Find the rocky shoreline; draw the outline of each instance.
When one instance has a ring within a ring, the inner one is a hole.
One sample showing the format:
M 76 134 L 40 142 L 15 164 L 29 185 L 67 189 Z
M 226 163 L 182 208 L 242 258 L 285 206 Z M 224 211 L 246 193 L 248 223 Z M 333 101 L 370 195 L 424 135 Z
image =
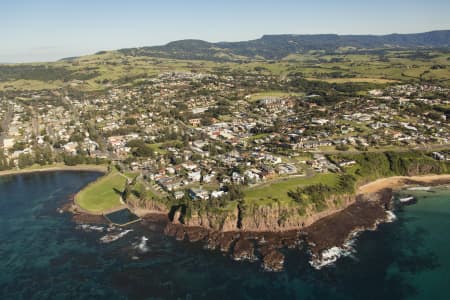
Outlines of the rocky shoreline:
M 321 219 L 309 226 L 296 230 L 258 232 L 236 231 L 229 231 L 225 232 L 209 230 L 203 227 L 192 227 L 169 222 L 166 226 L 164 231 L 166 235 L 171 236 L 178 240 L 187 240 L 193 242 L 203 242 L 208 249 L 219 250 L 237 261 L 260 261 L 263 269 L 269 271 L 283 271 L 284 260 L 283 249 L 288 248 L 298 248 L 307 245 L 313 260 L 321 260 L 323 252 L 328 249 L 342 246 L 355 231 L 374 229 L 377 224 L 388 218 L 387 212 L 391 207 L 392 189 L 385 189 L 376 193 L 367 195 L 360 195 L 355 202 L 344 209 Z
M 333 210 L 312 222 L 293 229 L 284 227 L 277 230 L 256 230 L 236 229 L 230 225 L 226 230 L 219 230 L 206 226 L 201 226 L 181 223 L 179 213 L 175 213 L 170 221 L 167 212 L 162 210 L 141 215 L 144 225 L 157 223 L 162 225 L 165 234 L 180 241 L 200 242 L 208 249 L 220 251 L 237 261 L 259 261 L 263 270 L 270 271 L 283 271 L 285 257 L 282 251 L 287 248 L 299 248 L 306 247 L 311 256 L 310 264 L 314 267 L 319 268 L 328 263 L 334 262 L 343 252 L 349 250 L 353 238 L 360 232 L 368 230 L 375 230 L 380 223 L 389 222 L 393 216 L 391 211 L 393 204 L 393 188 L 399 188 L 405 185 L 421 185 L 434 186 L 449 183 L 449 177 L 424 181 L 414 178 L 393 178 L 394 182 L 385 181 L 373 192 L 364 192 L 364 188 L 375 183 L 370 183 L 359 190 L 359 194 L 346 201 L 348 205 L 342 210 Z M 69 202 L 66 208 L 73 213 L 73 220 L 78 223 L 103 223 L 102 216 L 90 214 L 74 209 Z M 152 211 L 156 208 L 152 206 L 142 211 Z M 388 188 L 385 182 L 389 182 Z
M 284 256 L 279 250 L 286 247 L 291 248 L 297 247 L 300 240 L 299 231 L 271 232 L 257 232 L 231 231 L 225 232 L 213 231 L 200 227 L 188 227 L 181 224 L 174 224 L 170 222 L 166 226 L 164 231 L 166 235 L 171 236 L 178 240 L 187 240 L 191 242 L 202 242 L 208 250 L 218 250 L 225 254 L 230 256 L 233 260 L 240 261 L 261 261 L 264 270 L 273 271 L 282 271 L 284 262 Z
M 329 249 L 336 249 L 348 250 L 348 243 L 360 232 L 368 230 L 375 230 L 379 224 L 390 220 L 391 214 L 393 193 L 392 189 L 384 189 L 375 193 L 360 195 L 357 197 L 357 201 L 343 210 L 332 215 L 324 218 L 307 227 L 303 232 L 312 258 L 311 264 L 314 266 L 320 266 L 326 262 L 324 260 L 333 261 L 338 257 L 332 257 L 340 254 L 330 254 Z

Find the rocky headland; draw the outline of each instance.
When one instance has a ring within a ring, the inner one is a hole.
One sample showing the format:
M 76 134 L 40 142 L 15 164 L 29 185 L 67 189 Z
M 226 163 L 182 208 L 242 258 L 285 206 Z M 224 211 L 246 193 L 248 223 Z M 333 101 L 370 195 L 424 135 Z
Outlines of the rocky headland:
M 329 250 L 345 248 L 351 239 L 361 231 L 370 230 L 375 230 L 380 223 L 392 221 L 393 191 L 409 185 L 440 185 L 450 183 L 450 175 L 434 175 L 430 176 L 402 177 L 386 178 L 372 182 L 360 187 L 355 195 L 339 196 L 340 207 L 335 196 L 326 201 L 330 204 L 327 209 L 315 214 L 311 213 L 304 216 L 284 213 L 286 209 L 279 206 L 273 207 L 262 207 L 248 215 L 243 215 L 238 208 L 225 216 L 205 213 L 195 213 L 188 220 L 184 220 L 181 210 L 174 212 L 172 220 L 165 226 L 165 233 L 179 240 L 188 240 L 192 242 L 203 242 L 207 248 L 220 250 L 235 260 L 260 261 L 263 269 L 270 271 L 279 271 L 283 269 L 284 260 L 283 249 L 287 248 L 306 247 L 311 255 L 311 264 L 318 268 L 327 263 L 336 260 L 339 254 L 330 254 Z M 287 216 L 280 222 L 281 215 Z

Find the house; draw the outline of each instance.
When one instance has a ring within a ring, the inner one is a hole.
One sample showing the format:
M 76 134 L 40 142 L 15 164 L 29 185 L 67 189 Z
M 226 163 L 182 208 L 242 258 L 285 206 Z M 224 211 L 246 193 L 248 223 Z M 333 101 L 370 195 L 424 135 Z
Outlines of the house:
M 199 171 L 195 171 L 197 172 L 189 172 L 188 175 L 188 179 L 191 181 L 195 182 L 199 182 L 201 179 L 201 172 Z
M 201 122 L 201 119 L 195 118 L 191 119 L 189 119 L 189 124 L 190 122 L 191 126 L 196 127 L 200 126 Z
M 328 123 L 329 121 L 329 120 L 321 118 L 312 118 L 311 121 L 313 124 L 320 125 L 324 125 Z
M 239 174 L 240 173 L 234 172 L 233 171 L 231 178 L 232 176 L 232 181 L 235 183 L 240 184 L 244 183 L 244 177 Z
M 221 190 L 218 191 L 213 191 L 211 194 L 211 198 L 219 198 L 225 195 L 227 193 Z
M 161 186 L 164 190 L 168 191 L 172 191 L 181 187 L 181 181 L 178 179 L 174 177 L 162 177 L 156 180 L 157 184 Z
M 70 142 L 64 145 L 63 146 L 64 151 L 72 155 L 76 155 L 77 151 L 78 143 L 76 142 Z
M 173 192 L 175 193 L 173 194 L 176 200 L 179 200 L 183 198 L 185 194 L 183 191 L 175 191 L 177 192 Z
M 252 170 L 247 170 L 245 171 L 244 172 L 244 176 L 249 182 L 254 183 L 258 182 L 260 179 L 260 178 L 259 174 L 258 174 Z
M 352 160 L 345 160 L 347 161 L 343 161 L 339 163 L 340 168 L 341 167 L 344 167 L 351 166 L 356 164 L 356 161 Z
M 203 177 L 203 182 L 205 183 L 209 183 L 215 178 L 215 174 L 211 173 L 212 174 L 208 174 L 204 176 Z
M 207 200 L 209 199 L 209 195 L 208 191 L 198 188 L 192 188 L 188 190 L 188 194 L 189 196 L 192 200 Z
M 441 153 L 437 152 L 433 152 L 432 154 L 433 158 L 437 159 L 435 160 L 439 160 L 441 161 L 445 160 L 445 155 L 444 155 Z
M 5 138 L 3 141 L 3 143 L 4 149 L 8 150 L 12 148 L 14 146 L 15 140 L 12 138 Z
M 197 168 L 197 164 L 196 164 L 192 162 L 186 162 L 182 164 L 182 167 L 185 169 L 189 171 L 192 171 L 196 169 Z
M 286 163 L 284 164 L 280 164 L 277 168 L 279 174 L 293 174 L 297 173 L 297 169 L 294 165 Z

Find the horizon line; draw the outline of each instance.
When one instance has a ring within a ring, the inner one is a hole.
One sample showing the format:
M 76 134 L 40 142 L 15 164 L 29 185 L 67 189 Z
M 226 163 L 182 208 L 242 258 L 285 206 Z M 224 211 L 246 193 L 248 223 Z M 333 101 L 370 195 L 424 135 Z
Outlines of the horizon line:
M 117 51 L 125 49 L 137 49 L 141 48 L 152 47 L 165 46 L 171 43 L 179 41 L 201 41 L 214 44 L 221 43 L 230 43 L 245 42 L 257 40 L 262 38 L 265 36 L 311 36 L 318 35 L 349 36 L 368 36 L 379 37 L 393 35 L 409 35 L 430 33 L 437 32 L 441 32 L 450 31 L 450 27 L 449 29 L 441 29 L 431 30 L 419 32 L 402 32 L 380 33 L 382 34 L 372 33 L 357 34 L 351 33 L 281 33 L 271 33 L 259 35 L 259 37 L 248 39 L 237 40 L 233 41 L 229 40 L 215 41 L 208 41 L 207 39 L 195 38 L 186 38 L 171 40 L 167 42 L 155 44 L 138 46 L 115 47 L 114 49 L 110 49 L 106 48 L 91 51 L 90 49 L 88 53 L 81 53 L 76 55 L 60 57 L 53 60 L 40 60 L 17 62 L 0 62 L 0 65 L 15 64 L 43 63 L 48 63 L 57 62 L 65 59 L 83 57 L 81 56 L 95 55 L 100 52 L 108 52 Z

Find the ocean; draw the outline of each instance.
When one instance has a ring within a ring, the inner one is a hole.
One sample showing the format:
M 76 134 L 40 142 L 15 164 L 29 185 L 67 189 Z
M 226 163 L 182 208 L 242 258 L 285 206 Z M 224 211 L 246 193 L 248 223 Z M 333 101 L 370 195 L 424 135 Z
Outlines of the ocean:
M 318 270 L 310 267 L 308 252 L 304 249 L 283 250 L 286 257 L 285 271 L 276 273 L 264 272 L 259 263 L 237 262 L 217 251 L 205 250 L 202 243 L 179 242 L 163 235 L 162 226 L 157 224 L 135 224 L 123 230 L 115 229 L 110 231 L 104 226 L 86 226 L 74 224 L 69 213 L 59 213 L 57 209 L 67 202 L 68 197 L 101 175 L 90 172 L 50 172 L 0 177 L 0 299 L 446 299 L 450 299 L 450 188 L 434 188 L 428 191 L 405 191 L 401 194 L 413 195 L 419 200 L 416 204 L 398 208 L 395 212 L 397 219 L 393 222 L 380 225 L 377 231 L 361 233 L 354 244 L 353 254 L 341 258 L 335 263 Z

